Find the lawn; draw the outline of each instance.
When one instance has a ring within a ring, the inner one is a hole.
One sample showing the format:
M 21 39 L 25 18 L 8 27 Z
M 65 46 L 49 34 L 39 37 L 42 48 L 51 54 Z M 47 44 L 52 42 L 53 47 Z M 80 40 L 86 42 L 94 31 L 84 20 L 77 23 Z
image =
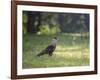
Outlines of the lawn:
M 54 36 L 48 35 L 31 35 L 29 34 L 23 35 L 23 62 L 22 60 L 23 64 L 23 68 L 34 68 L 51 67 L 57 67 L 78 66 L 88 66 L 89 64 L 89 35 L 88 33 L 84 33 L 83 35 L 76 33 L 77 34 L 73 33 L 75 34 L 69 33 L 65 33 L 67 34 L 62 34 L 60 35 L 58 43 L 55 51 L 54 52 L 52 57 L 48 56 L 49 55 L 44 55 L 40 57 L 35 56 L 42 50 L 48 46 L 48 43 L 49 45 L 51 41 Z

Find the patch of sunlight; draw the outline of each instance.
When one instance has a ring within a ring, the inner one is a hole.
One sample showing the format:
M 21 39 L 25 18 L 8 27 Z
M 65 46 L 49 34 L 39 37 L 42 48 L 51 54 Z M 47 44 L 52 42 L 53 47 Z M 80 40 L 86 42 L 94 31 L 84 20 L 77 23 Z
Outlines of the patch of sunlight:
M 89 36 L 89 33 L 87 32 L 83 32 L 81 33 L 63 33 L 63 35 L 67 35 L 70 36 L 68 35 L 73 36 L 78 36 L 76 37 L 83 36 Z
M 80 56 L 81 53 L 79 52 L 70 52 L 72 53 L 68 52 L 55 52 L 54 54 L 57 56 L 65 58 L 74 57 L 72 56 L 76 57 Z
M 67 46 L 69 47 L 65 46 L 67 47 L 62 46 L 58 45 L 60 46 L 57 46 L 56 50 L 59 51 L 59 50 L 62 51 L 66 51 L 73 50 L 71 51 L 76 50 L 80 50 L 81 49 L 80 46 L 69 46 L 71 47 Z
M 64 51 L 55 51 L 54 54 L 59 57 L 66 58 L 66 59 L 70 57 L 71 58 L 75 57 L 78 58 L 82 58 L 84 56 L 85 57 L 89 57 L 89 51 L 87 50 L 88 51 L 83 50 L 85 51 L 80 50 L 74 51 L 67 51 L 67 49 L 64 53 Z

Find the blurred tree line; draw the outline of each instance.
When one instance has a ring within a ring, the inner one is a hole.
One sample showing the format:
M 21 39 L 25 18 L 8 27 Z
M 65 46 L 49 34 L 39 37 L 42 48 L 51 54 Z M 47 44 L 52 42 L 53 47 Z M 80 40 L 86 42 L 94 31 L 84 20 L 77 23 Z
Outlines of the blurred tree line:
M 23 11 L 23 30 L 24 34 L 28 33 L 35 34 L 54 34 L 60 31 L 66 33 L 74 33 L 85 32 L 89 32 L 89 14 L 85 14 L 73 13 L 59 13 L 43 12 L 27 11 Z

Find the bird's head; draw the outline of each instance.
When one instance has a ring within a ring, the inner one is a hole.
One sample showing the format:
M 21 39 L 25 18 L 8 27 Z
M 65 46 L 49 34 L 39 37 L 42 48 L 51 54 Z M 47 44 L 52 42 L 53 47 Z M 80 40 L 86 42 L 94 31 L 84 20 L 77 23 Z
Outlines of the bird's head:
M 56 45 L 58 41 L 58 38 L 56 37 L 55 36 L 52 40 L 51 44 L 54 45 Z
M 57 41 L 60 40 L 56 37 L 55 37 L 51 40 L 53 41 Z
M 57 40 L 57 37 L 54 37 L 55 40 Z
M 58 41 L 59 40 L 58 37 L 54 37 L 53 40 Z

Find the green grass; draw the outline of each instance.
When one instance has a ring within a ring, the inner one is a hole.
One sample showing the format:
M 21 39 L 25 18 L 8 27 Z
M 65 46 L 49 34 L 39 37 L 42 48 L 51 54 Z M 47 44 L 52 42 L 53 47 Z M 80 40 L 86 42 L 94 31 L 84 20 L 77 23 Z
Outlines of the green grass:
M 50 67 L 57 67 L 78 66 L 88 66 L 89 64 L 89 35 L 84 33 L 82 36 L 79 34 L 72 34 L 66 33 L 61 35 L 59 40 L 55 51 L 54 52 L 52 57 L 51 57 L 47 55 L 42 56 L 40 57 L 36 57 L 37 54 L 42 50 L 48 46 L 48 43 L 49 45 L 51 41 L 54 36 L 48 35 L 34 35 L 26 34 L 28 35 L 23 35 L 23 68 L 33 68 Z

